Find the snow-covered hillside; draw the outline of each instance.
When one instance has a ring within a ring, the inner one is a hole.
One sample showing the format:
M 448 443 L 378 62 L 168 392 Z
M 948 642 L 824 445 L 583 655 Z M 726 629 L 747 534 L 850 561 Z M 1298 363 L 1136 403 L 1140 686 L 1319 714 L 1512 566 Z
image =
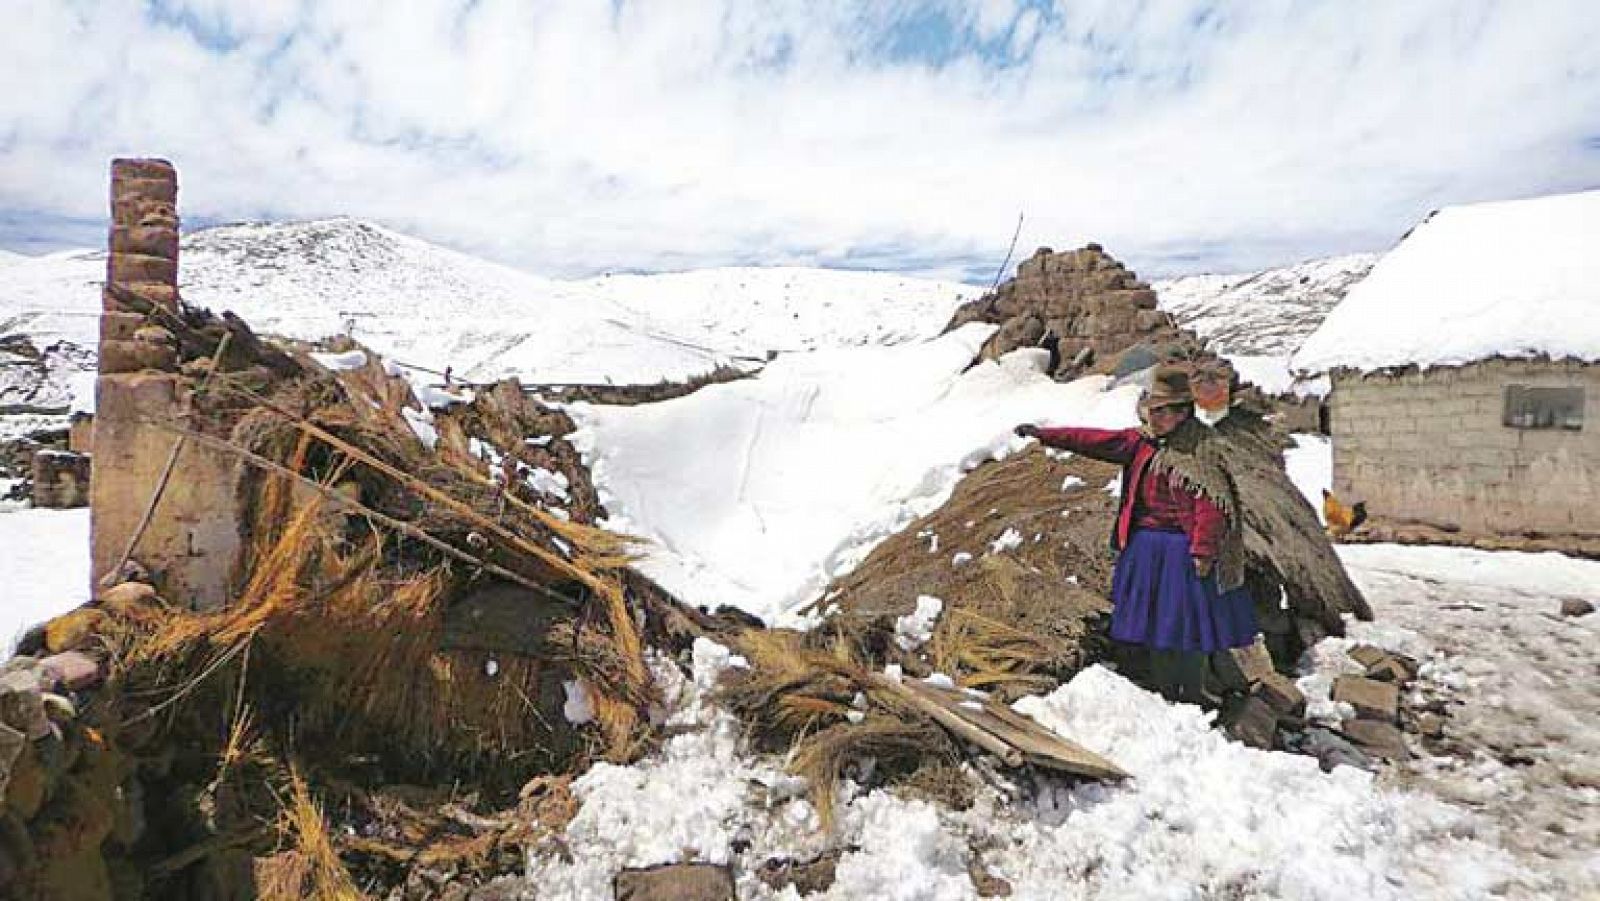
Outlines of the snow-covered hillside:
M 1156 282 L 1160 308 L 1172 314 L 1179 324 L 1197 332 L 1215 350 L 1226 355 L 1287 357 L 1317 328 L 1353 285 L 1363 279 L 1379 259 L 1379 254 L 1354 254 L 1309 261 L 1264 271 L 1227 275 L 1197 275 Z
M 614 302 L 671 333 L 734 354 L 787 351 L 870 344 L 894 344 L 937 335 L 961 302 L 982 292 L 973 286 L 880 273 L 783 267 L 731 267 L 652 275 L 613 275 L 578 283 L 579 288 Z
M 180 278 L 185 299 L 195 305 L 234 311 L 262 330 L 310 340 L 344 332 L 401 361 L 439 371 L 450 365 L 461 379 L 490 380 L 514 374 L 533 383 L 643 383 L 702 375 L 737 357 L 764 359 L 769 351 L 893 342 L 935 334 L 970 288 L 962 285 L 867 273 L 798 269 L 737 269 L 568 281 L 546 279 L 440 247 L 357 219 L 229 225 L 193 232 L 183 239 Z M 38 350 L 59 342 L 93 350 L 106 256 L 102 251 L 72 251 L 0 266 L 0 335 L 26 335 Z M 49 374 L 53 386 L 32 393 L 66 394 L 73 367 Z

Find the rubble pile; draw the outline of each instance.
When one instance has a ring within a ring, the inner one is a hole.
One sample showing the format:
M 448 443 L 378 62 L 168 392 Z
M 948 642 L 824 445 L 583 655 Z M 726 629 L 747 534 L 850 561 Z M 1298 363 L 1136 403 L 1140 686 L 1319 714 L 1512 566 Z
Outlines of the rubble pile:
M 1080 249 L 1059 254 L 1044 246 L 1018 265 L 1015 276 L 994 291 L 959 307 L 945 331 L 973 321 L 996 324 L 1000 328 L 984 347 L 981 358 L 992 359 L 1022 347 L 1044 347 L 1052 352 L 1050 375 L 1065 381 L 1090 371 L 1107 371 L 1118 356 L 1136 346 L 1199 349 L 1194 335 L 1180 331 L 1169 315 L 1157 309 L 1157 292 L 1097 244 L 1091 243 Z

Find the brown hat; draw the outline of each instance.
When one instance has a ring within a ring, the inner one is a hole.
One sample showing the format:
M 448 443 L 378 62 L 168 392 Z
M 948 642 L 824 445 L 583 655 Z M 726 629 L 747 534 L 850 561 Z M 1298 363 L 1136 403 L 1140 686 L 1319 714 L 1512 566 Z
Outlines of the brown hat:
M 1218 357 L 1206 357 L 1193 362 L 1191 369 L 1191 379 L 1198 379 L 1204 376 L 1210 376 L 1232 384 L 1236 376 L 1236 371 L 1230 362 L 1224 358 Z
M 1190 387 L 1188 373 L 1184 367 L 1169 364 L 1157 367 L 1153 373 L 1151 387 L 1142 400 L 1146 408 L 1194 402 Z

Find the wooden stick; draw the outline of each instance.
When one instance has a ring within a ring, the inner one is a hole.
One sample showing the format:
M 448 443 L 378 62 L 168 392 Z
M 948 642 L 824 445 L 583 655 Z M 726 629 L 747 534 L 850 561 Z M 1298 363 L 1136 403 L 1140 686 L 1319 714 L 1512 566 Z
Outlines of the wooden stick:
M 939 702 L 917 690 L 913 685 L 893 680 L 881 674 L 873 673 L 868 675 L 873 685 L 901 696 L 958 737 L 967 740 L 999 758 L 1014 769 L 1026 763 L 1024 753 L 985 731 Z
M 596 577 L 562 557 L 530 542 L 480 514 L 470 506 L 424 481 L 384 461 L 330 432 L 289 411 L 282 409 L 245 388 L 233 387 L 267 410 L 287 419 L 296 428 L 315 437 L 451 510 L 489 533 L 555 570 L 579 580 L 597 591 L 607 590 Z
M 168 484 L 178 459 L 187 441 L 187 434 L 179 434 L 174 442 L 161 474 L 141 518 L 118 560 L 100 579 L 99 584 L 102 588 L 111 587 L 132 555 L 153 519 L 154 514 Z M 202 380 L 199 391 L 204 391 L 209 385 L 231 340 L 232 332 L 224 334 L 211 360 L 211 366 Z
M 422 542 L 455 559 L 481 568 L 487 572 L 569 606 L 580 606 L 579 601 L 548 588 L 506 568 L 493 564 L 458 549 L 416 526 L 383 514 L 275 461 L 262 457 L 229 442 L 169 423 L 147 420 L 150 424 L 188 435 L 200 444 L 238 457 L 251 465 L 294 479 L 311 488 L 340 507 L 362 515 L 392 529 Z

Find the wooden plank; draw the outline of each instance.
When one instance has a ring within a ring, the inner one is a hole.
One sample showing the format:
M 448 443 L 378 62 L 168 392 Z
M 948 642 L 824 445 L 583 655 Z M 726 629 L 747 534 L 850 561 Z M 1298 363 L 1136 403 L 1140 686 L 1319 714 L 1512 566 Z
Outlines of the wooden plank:
M 993 737 L 1008 747 L 1021 752 L 1026 760 L 1040 766 L 1097 779 L 1124 779 L 1129 775 L 1107 759 L 1025 717 L 985 696 L 981 698 L 962 691 L 924 683 L 915 683 L 917 690 L 928 695 L 929 700 L 943 707 L 978 730 Z
M 896 681 L 879 674 L 870 674 L 873 683 L 882 688 L 899 694 L 958 737 L 968 741 L 993 754 L 1013 768 L 1022 766 L 1026 759 L 1021 751 L 1011 746 L 952 711 L 949 706 L 919 690 L 916 683 Z

